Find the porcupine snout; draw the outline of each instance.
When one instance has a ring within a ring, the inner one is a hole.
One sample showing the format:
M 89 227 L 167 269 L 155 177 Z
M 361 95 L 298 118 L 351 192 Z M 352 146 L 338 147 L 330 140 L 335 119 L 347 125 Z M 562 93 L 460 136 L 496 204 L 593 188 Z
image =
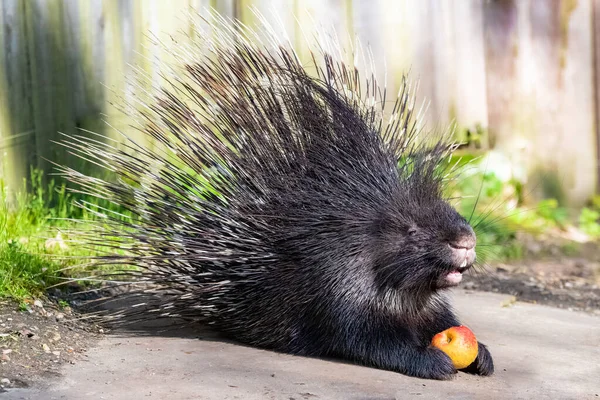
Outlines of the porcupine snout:
M 449 242 L 449 246 L 456 264 L 461 266 L 465 270 L 472 266 L 476 259 L 476 253 L 475 249 L 476 243 L 476 236 L 473 230 L 470 226 L 465 226 L 455 239 Z

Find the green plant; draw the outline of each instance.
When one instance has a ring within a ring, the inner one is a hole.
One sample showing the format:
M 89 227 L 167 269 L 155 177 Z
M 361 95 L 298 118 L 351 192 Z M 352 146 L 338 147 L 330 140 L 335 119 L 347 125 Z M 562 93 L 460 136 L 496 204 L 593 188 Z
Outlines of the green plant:
M 560 207 L 556 199 L 547 199 L 539 202 L 535 210 L 538 216 L 545 220 L 547 222 L 552 223 L 559 227 L 563 228 L 567 225 L 569 221 L 569 217 L 568 212 L 564 207 Z
M 69 230 L 73 228 L 84 229 L 96 218 L 94 210 L 110 209 L 121 212 L 126 218 L 126 211 L 122 210 L 106 201 L 96 199 L 82 195 L 76 197 L 67 191 L 64 184 L 56 184 L 53 179 L 44 185 L 42 172 L 32 169 L 28 192 L 24 183 L 15 200 L 9 203 L 6 186 L 0 179 L 0 297 L 8 297 L 20 300 L 42 295 L 47 286 L 59 283 L 66 278 L 64 268 L 72 266 L 78 261 L 63 256 L 85 256 L 95 253 L 95 249 L 82 248 L 77 246 L 70 246 L 68 240 Z M 86 203 L 87 209 L 83 210 L 73 204 L 75 200 Z M 64 240 L 55 237 L 61 232 Z
M 524 246 L 517 238 L 517 232 L 524 232 L 534 235 L 546 233 L 552 230 L 563 230 L 573 223 L 566 208 L 560 206 L 556 199 L 546 199 L 533 206 L 523 205 L 523 191 L 526 190 L 519 181 L 505 178 L 501 179 L 492 171 L 488 171 L 482 161 L 467 157 L 467 161 L 461 161 L 464 169 L 460 177 L 450 184 L 448 197 L 458 199 L 456 206 L 460 213 L 472 223 L 478 237 L 478 249 L 479 259 L 485 261 L 518 259 L 524 255 Z M 580 225 L 591 235 L 598 235 L 598 215 L 590 209 L 582 211 Z M 594 200 L 600 204 L 600 200 Z
M 579 225 L 581 230 L 590 236 L 595 237 L 600 237 L 600 211 L 595 209 L 585 207 L 581 211 L 579 218 Z
M 43 256 L 43 239 L 39 238 L 43 231 L 47 221 L 46 212 L 39 202 L 33 196 L 20 193 L 17 197 L 16 203 L 9 206 L 6 187 L 0 180 L 0 297 L 11 297 L 17 299 L 22 299 L 39 294 L 43 286 L 54 282 L 53 276 L 59 268 L 59 265 Z
M 582 231 L 593 238 L 600 238 L 600 195 L 596 195 L 591 199 L 589 207 L 584 207 L 581 211 L 579 218 L 579 226 Z

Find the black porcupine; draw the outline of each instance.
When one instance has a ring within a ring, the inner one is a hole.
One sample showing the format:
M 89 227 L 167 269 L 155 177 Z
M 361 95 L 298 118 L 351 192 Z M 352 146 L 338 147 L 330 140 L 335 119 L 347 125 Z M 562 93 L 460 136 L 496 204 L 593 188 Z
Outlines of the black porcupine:
M 97 231 L 80 233 L 84 243 L 120 250 L 94 257 L 92 269 L 111 264 L 110 280 L 145 286 L 127 293 L 130 297 L 144 294 L 143 306 L 124 309 L 111 316 L 118 319 L 165 317 L 191 318 L 212 324 L 222 333 L 250 345 L 306 356 L 332 356 L 417 377 L 447 380 L 456 372 L 448 356 L 429 345 L 434 334 L 459 324 L 443 292 L 460 281 L 461 274 L 475 262 L 475 235 L 468 223 L 442 198 L 452 145 L 444 139 L 433 141 L 425 137 L 414 114 L 413 90 L 405 80 L 389 117 L 384 118 L 385 92 L 372 75 L 363 82 L 357 69 L 323 51 L 313 55 L 312 75 L 288 46 L 274 45 L 270 35 L 265 46 L 253 32 L 215 17 L 209 23 L 211 35 L 200 35 L 191 47 L 175 44 L 170 51 L 177 62 L 162 70 L 165 79 L 156 98 L 141 105 L 139 130 L 159 143 L 155 148 L 141 146 L 128 137 L 123 144 L 76 135 L 63 142 L 71 151 L 110 170 L 118 179 L 101 180 L 64 167 L 61 172 L 83 192 L 108 200 L 132 213 L 131 219 L 106 210 Z M 494 372 L 490 352 L 480 343 L 478 358 L 467 370 L 484 376 Z

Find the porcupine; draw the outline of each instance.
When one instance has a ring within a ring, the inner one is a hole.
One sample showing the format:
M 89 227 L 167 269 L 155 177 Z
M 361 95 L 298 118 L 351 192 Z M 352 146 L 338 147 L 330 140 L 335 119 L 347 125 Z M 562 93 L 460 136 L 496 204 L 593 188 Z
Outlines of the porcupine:
M 304 356 L 333 357 L 422 378 L 449 379 L 456 371 L 449 357 L 429 344 L 434 334 L 460 324 L 444 294 L 446 289 L 458 285 L 464 272 L 474 264 L 476 236 L 469 224 L 443 197 L 449 166 L 448 159 L 454 148 L 447 135 L 428 135 L 420 126 L 415 110 L 414 87 L 405 78 L 389 116 L 385 116 L 385 91 L 372 74 L 363 81 L 357 69 L 324 50 L 313 53 L 312 75 L 289 46 L 266 43 L 240 24 L 215 17 L 210 22 L 212 35 L 199 36 L 189 49 L 175 43 L 170 50 L 179 64 L 163 72 L 166 78 L 157 95 L 139 111 L 140 131 L 160 144 L 152 148 L 140 145 L 128 136 L 121 145 L 76 134 L 63 142 L 71 151 L 108 169 L 117 179 L 98 179 L 64 166 L 62 173 L 83 192 L 109 201 L 130 212 L 132 218 L 104 211 L 100 230 L 81 234 L 84 243 L 121 249 L 93 257 L 92 269 L 109 264 L 111 281 L 152 285 L 126 293 L 130 296 L 144 295 L 141 307 L 124 308 L 111 316 L 116 319 L 169 317 L 188 318 L 210 324 L 227 337 L 248 345 Z M 493 361 L 485 345 L 479 343 L 479 355 L 467 371 L 483 375 L 493 374 Z

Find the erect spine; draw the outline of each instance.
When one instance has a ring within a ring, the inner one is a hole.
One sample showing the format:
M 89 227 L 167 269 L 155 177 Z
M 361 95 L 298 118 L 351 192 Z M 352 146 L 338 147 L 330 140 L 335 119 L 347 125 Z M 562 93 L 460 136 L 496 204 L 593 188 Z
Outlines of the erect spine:
M 280 45 L 266 22 L 259 34 L 237 23 L 212 14 L 196 25 L 198 34 L 184 44 L 176 42 L 165 46 L 176 61 L 160 66 L 163 79 L 154 97 L 131 105 L 136 112 L 137 129 L 157 142 L 157 147 L 143 147 L 124 134 L 123 143 L 90 134 L 70 136 L 63 142 L 72 152 L 108 170 L 112 177 L 104 180 L 61 166 L 62 173 L 83 193 L 107 200 L 130 213 L 126 216 L 110 210 L 92 210 L 100 220 L 95 229 L 77 233 L 84 246 L 101 247 L 108 252 L 92 259 L 94 271 L 103 265 L 127 267 L 109 270 L 102 278 L 116 282 L 150 283 L 151 289 L 142 285 L 140 290 L 160 293 L 161 300 L 147 306 L 164 315 L 191 315 L 209 318 L 221 307 L 226 307 L 232 282 L 254 279 L 268 266 L 278 262 L 269 244 L 280 235 L 261 206 L 267 203 L 276 208 L 301 207 L 292 189 L 307 190 L 307 177 L 320 184 L 312 187 L 315 203 L 376 201 L 390 191 L 395 182 L 417 176 L 415 187 L 431 182 L 437 191 L 439 167 L 452 148 L 443 141 L 432 144 L 418 135 L 421 131 L 414 113 L 414 90 L 405 79 L 389 116 L 385 116 L 386 90 L 378 84 L 374 74 L 363 80 L 356 66 L 348 65 L 327 52 L 313 53 L 314 75 L 310 75 L 290 46 Z M 202 31 L 201 26 L 209 26 L 210 33 Z

